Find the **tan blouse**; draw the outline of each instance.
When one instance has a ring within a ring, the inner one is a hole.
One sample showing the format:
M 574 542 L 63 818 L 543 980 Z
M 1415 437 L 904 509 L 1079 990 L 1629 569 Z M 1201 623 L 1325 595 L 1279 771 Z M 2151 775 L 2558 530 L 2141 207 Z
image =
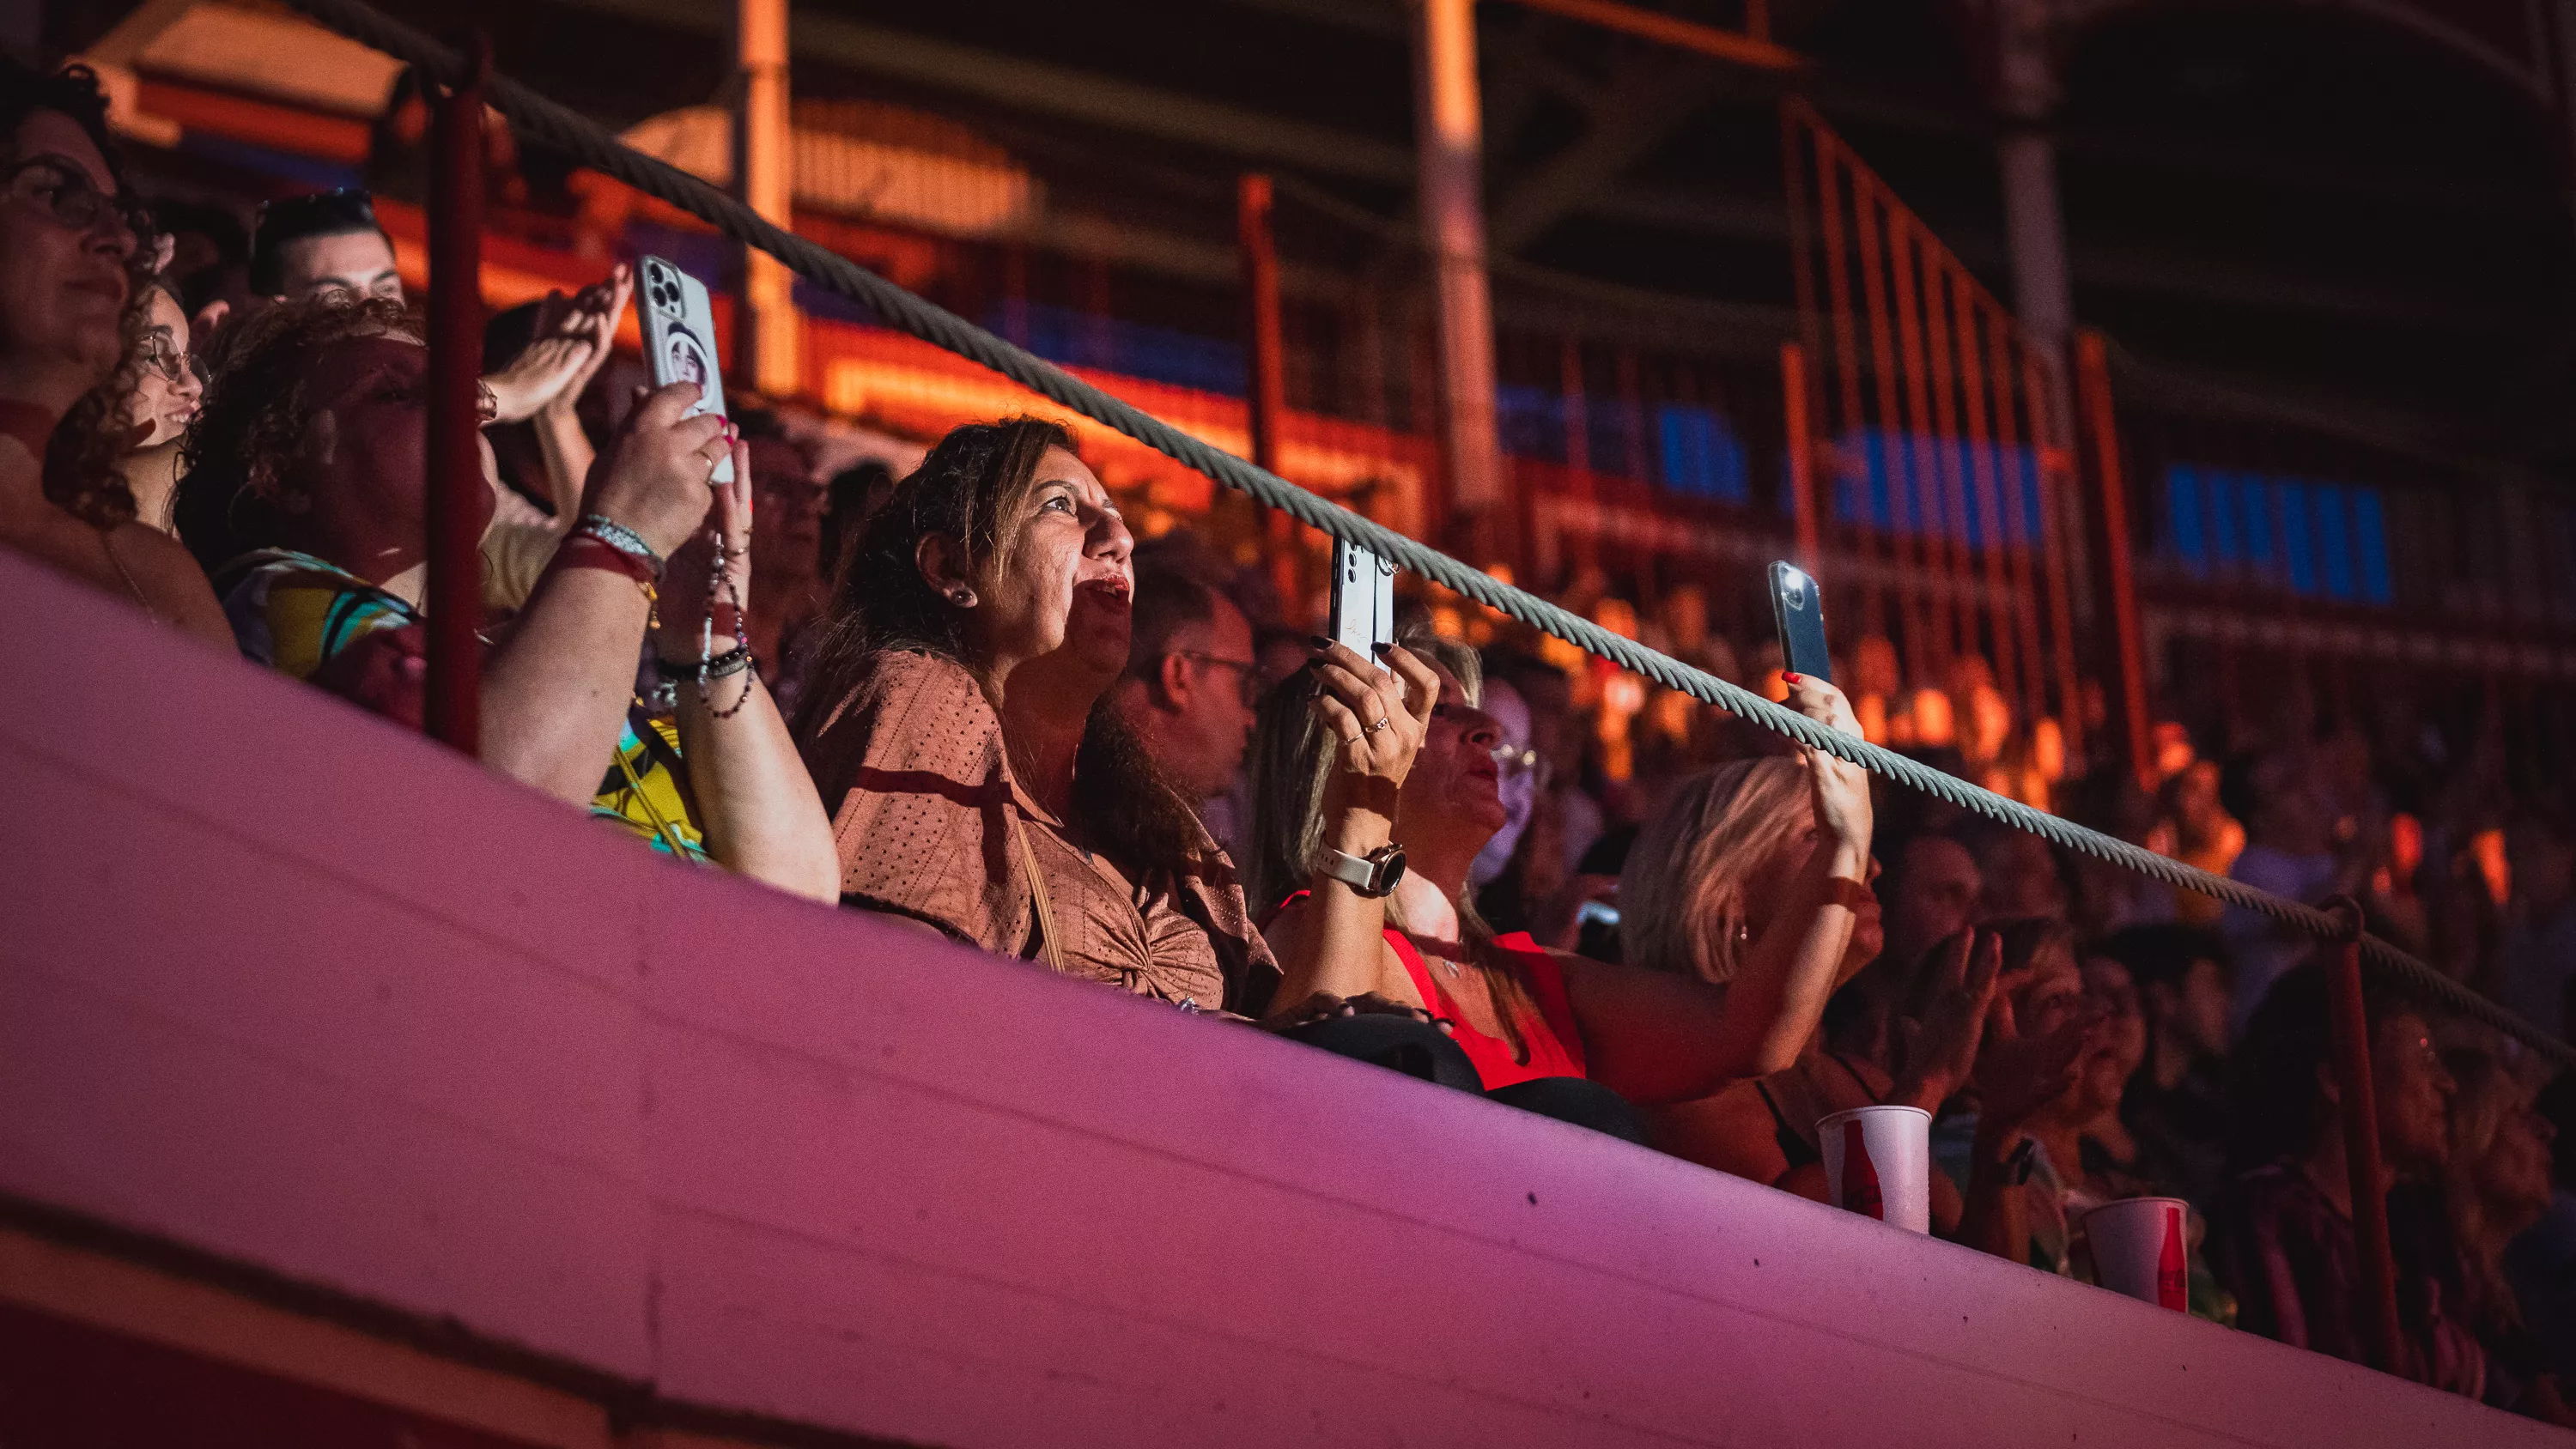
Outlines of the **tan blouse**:
M 1178 874 L 1159 870 L 1136 882 L 1073 841 L 1011 776 L 997 713 L 964 667 L 922 653 L 888 650 L 877 655 L 864 679 L 806 746 L 806 760 L 833 815 L 844 903 L 911 916 L 995 954 L 1042 960 L 1045 944 L 1014 826 L 1025 832 L 1056 930 L 1055 952 L 1065 973 L 1168 1002 L 1258 1014 L 1278 974 L 1221 847 L 1203 834 L 1201 856 Z

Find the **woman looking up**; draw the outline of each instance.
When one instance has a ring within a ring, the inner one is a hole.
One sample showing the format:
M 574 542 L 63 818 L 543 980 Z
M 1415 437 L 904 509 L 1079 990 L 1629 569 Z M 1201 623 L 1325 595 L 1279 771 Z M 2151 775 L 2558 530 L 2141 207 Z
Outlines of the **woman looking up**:
M 232 639 L 203 576 L 175 541 L 135 522 L 135 501 L 115 465 L 132 433 L 116 405 L 132 388 L 115 387 L 94 406 L 75 406 L 129 365 L 129 339 L 139 331 L 130 312 L 139 284 L 137 220 L 108 154 L 104 99 L 91 72 L 77 67 L 46 77 L 0 56 L 0 542 L 126 600 L 191 634 L 229 649 Z
M 985 950 L 1193 1010 L 1252 1010 L 1267 999 L 1276 974 L 1227 861 L 1179 790 L 1159 773 L 1103 697 L 1125 669 L 1129 641 L 1133 542 L 1113 501 L 1058 424 L 1026 418 L 954 429 L 865 525 L 834 597 L 825 609 L 796 737 L 834 818 L 843 904 L 910 921 Z
M 1727 984 L 1544 949 L 1522 932 L 1496 936 L 1475 913 L 1468 890 L 1472 862 L 1506 819 L 1499 792 L 1499 726 L 1481 710 L 1477 656 L 1463 646 L 1420 635 L 1386 653 L 1394 674 L 1380 673 L 1339 644 L 1317 653 L 1311 694 L 1285 684 L 1264 703 L 1251 765 L 1258 785 L 1251 876 L 1260 898 L 1279 907 L 1267 931 L 1281 964 L 1283 1017 L 1294 1019 L 1337 1001 L 1370 1000 L 1423 1010 L 1447 1022 L 1480 1087 L 1500 1100 L 1640 1140 L 1644 1129 L 1628 1106 L 1686 1101 L 1787 1066 L 1814 1027 L 1860 923 L 1876 916 L 1865 886 L 1869 816 L 1866 776 L 1828 759 L 1800 775 L 1826 801 L 1816 812 L 1836 824 L 1816 851 L 1849 887 L 1784 887 L 1776 926 L 1750 948 L 1747 968 Z M 1847 729 L 1850 711 L 1829 684 L 1808 680 L 1793 699 L 1809 716 Z M 1384 859 L 1387 846 L 1399 846 L 1405 865 L 1383 894 L 1352 862 Z

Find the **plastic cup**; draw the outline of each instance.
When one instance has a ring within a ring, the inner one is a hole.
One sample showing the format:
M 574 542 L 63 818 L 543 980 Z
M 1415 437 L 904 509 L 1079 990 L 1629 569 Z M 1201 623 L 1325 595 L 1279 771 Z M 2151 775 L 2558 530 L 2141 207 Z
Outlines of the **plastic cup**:
M 2188 1208 L 2184 1200 L 2166 1197 L 2124 1199 L 2090 1210 L 2082 1220 L 2100 1285 L 2148 1303 L 2179 1311 L 2188 1311 Z
M 1818 1130 L 1831 1204 L 1912 1232 L 1931 1232 L 1930 1194 L 1929 1112 L 1911 1106 L 1876 1105 L 1837 1112 L 1820 1120 Z

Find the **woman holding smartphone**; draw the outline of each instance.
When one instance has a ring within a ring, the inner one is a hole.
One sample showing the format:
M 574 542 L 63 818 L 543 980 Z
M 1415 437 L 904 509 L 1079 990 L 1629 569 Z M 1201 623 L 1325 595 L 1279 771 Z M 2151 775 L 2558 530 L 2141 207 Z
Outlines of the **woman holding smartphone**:
M 1523 933 L 1495 936 L 1474 911 L 1467 878 L 1474 858 L 1502 823 L 1496 723 L 1478 708 L 1481 679 L 1472 650 L 1420 635 L 1388 653 L 1398 672 L 1382 675 L 1341 644 L 1319 652 L 1307 691 L 1289 681 L 1263 704 L 1252 756 L 1258 792 L 1248 872 L 1255 897 L 1276 909 L 1266 930 L 1284 975 L 1279 999 L 1295 1014 L 1322 1015 L 1349 1001 L 1368 1009 L 1418 1010 L 1440 1020 L 1467 1071 L 1436 1042 L 1413 1041 L 1383 1059 L 1426 1064 L 1422 1074 L 1637 1141 L 1645 1137 L 1636 1106 L 1688 1100 L 1789 1065 L 1809 1035 L 1849 958 L 1875 953 L 1876 905 L 1866 886 L 1871 818 L 1867 778 L 1858 768 L 1813 751 L 1797 764 L 1808 790 L 1779 809 L 1798 815 L 1799 866 L 1742 949 L 1745 967 L 1724 984 L 1543 949 Z M 1792 706 L 1823 722 L 1852 731 L 1849 707 L 1830 684 L 1810 678 L 1793 687 Z M 1381 868 L 1400 842 L 1401 871 Z

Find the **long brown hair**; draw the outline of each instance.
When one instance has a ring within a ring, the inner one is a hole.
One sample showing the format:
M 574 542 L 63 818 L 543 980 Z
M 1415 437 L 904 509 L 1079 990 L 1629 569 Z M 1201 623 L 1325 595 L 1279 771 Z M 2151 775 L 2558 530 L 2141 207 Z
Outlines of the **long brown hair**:
M 1780 856 L 1799 847 L 1814 820 L 1807 773 L 1801 761 L 1789 756 L 1762 756 L 1717 766 L 1685 781 L 1637 835 L 1620 880 L 1622 958 L 1629 963 L 1725 983 L 1731 979 L 1769 922 L 1769 906 L 1756 891 Z
M 1309 672 L 1301 670 L 1274 686 L 1260 705 L 1245 765 L 1256 788 L 1245 872 L 1248 899 L 1256 912 L 1272 910 L 1309 885 L 1324 844 L 1324 800 L 1340 742 L 1310 707 Z M 1496 948 L 1492 929 L 1475 907 L 1471 882 L 1453 897 L 1464 960 L 1482 973 L 1515 1056 L 1528 1055 L 1518 1022 L 1536 1006 L 1516 954 Z M 1398 635 L 1402 646 L 1437 663 L 1459 681 L 1468 707 L 1480 707 L 1482 691 L 1481 661 L 1472 648 L 1421 629 L 1408 629 Z M 1400 931 L 1409 929 L 1395 898 L 1387 900 L 1388 923 Z
M 2498 1236 L 2488 1201 L 2476 1182 L 2477 1167 L 2491 1150 L 2509 1114 L 2529 1107 L 2525 1088 L 2497 1057 L 2475 1047 L 2452 1047 L 2440 1054 L 2457 1087 L 2447 1107 L 2451 1149 L 2441 1179 L 2444 1210 L 2476 1295 L 2472 1307 L 2491 1321 L 2473 1325 L 2482 1332 L 2517 1330 L 2523 1324 L 2517 1301 L 2491 1240 Z
M 1068 429 L 1044 418 L 1020 417 L 958 427 L 945 436 L 864 525 L 831 586 L 794 735 L 809 758 L 885 650 L 906 650 L 948 660 L 990 684 L 965 644 L 966 611 L 934 588 L 917 563 L 921 540 L 939 534 L 960 546 L 970 578 L 989 579 L 1015 567 L 1022 524 L 1030 509 L 1042 458 L 1049 449 L 1079 452 Z M 1105 696 L 1093 706 L 1076 759 L 1072 806 L 1080 828 L 1112 858 L 1133 871 L 1208 875 L 1213 867 L 1205 831 L 1183 792 L 1165 776 Z

